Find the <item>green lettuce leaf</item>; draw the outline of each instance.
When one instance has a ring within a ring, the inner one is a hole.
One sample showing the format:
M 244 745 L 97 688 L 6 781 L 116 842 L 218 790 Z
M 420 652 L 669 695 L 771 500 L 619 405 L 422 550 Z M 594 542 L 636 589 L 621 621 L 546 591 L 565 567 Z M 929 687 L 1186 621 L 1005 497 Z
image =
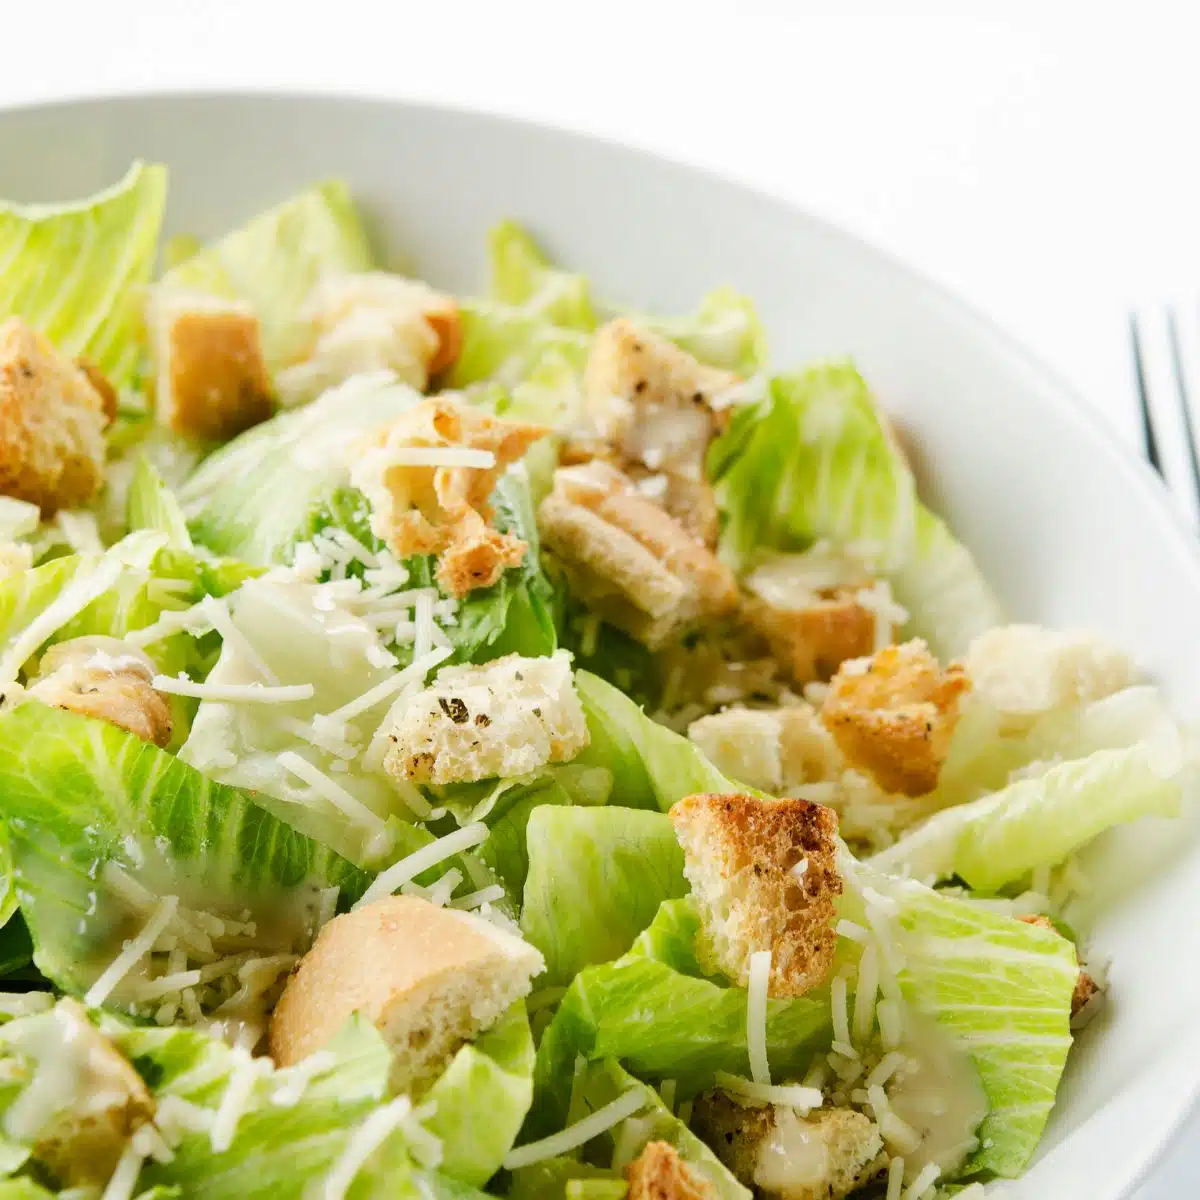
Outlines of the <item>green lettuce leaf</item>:
M 130 530 L 155 530 L 167 535 L 167 545 L 176 550 L 191 550 L 193 546 L 182 509 L 163 479 L 145 455 L 138 455 L 127 499 L 127 525 Z
M 519 1002 L 492 1028 L 474 1042 L 461 1048 L 423 1100 L 433 1102 L 434 1112 L 424 1126 L 441 1140 L 443 1154 L 439 1172 L 469 1185 L 481 1187 L 499 1170 L 503 1159 L 513 1145 L 532 1101 L 534 1048 L 524 1004 Z
M 490 297 L 504 304 L 522 307 L 527 312 L 544 318 L 555 326 L 591 332 L 598 322 L 590 300 L 590 289 L 586 277 L 554 268 L 542 253 L 528 233 L 512 221 L 503 221 L 489 230 Z
M 5 265 L 0 277 L 0 315 L 18 314 L 43 332 L 65 355 L 88 357 L 117 388 L 129 384 L 139 364 L 137 291 L 149 280 L 154 261 L 167 191 L 167 172 L 164 166 L 135 162 L 121 182 L 89 198 L 64 205 L 0 205 L 0 257 Z
M 144 917 L 131 924 L 129 910 L 104 882 L 104 867 L 114 863 L 156 895 L 175 894 L 199 908 L 253 909 L 264 916 L 291 896 L 301 900 L 317 888 L 339 886 L 344 900 L 352 900 L 367 887 L 368 877 L 341 858 L 265 811 L 246 793 L 212 781 L 177 758 L 107 723 L 29 702 L 0 717 L 0 784 L 21 909 L 33 936 L 37 967 L 64 990 L 81 994 L 92 984 Z
M 766 336 L 753 304 L 747 297 L 730 287 L 721 287 L 706 293 L 696 314 L 671 317 L 634 313 L 627 314 L 636 322 L 666 337 L 704 363 L 748 376 L 765 369 L 768 357 Z
M 344 181 L 331 180 L 316 185 L 250 220 L 247 224 L 174 265 L 163 278 L 163 283 L 243 299 L 251 303 L 259 317 L 264 355 L 271 369 L 284 365 L 295 353 L 302 333 L 297 327 L 297 312 L 322 274 L 369 271 L 375 263 L 362 222 Z
M 699 922 L 687 900 L 665 901 L 658 916 L 626 955 L 614 963 L 587 967 L 574 978 L 539 1045 L 535 1073 L 535 1098 L 527 1132 L 540 1137 L 564 1126 L 576 1057 L 618 1060 L 640 1078 L 676 1078 L 682 1098 L 709 1087 L 717 1070 L 744 1075 L 750 1070 L 746 1042 L 746 991 L 685 971 L 652 955 L 659 949 L 675 950 L 681 941 L 693 941 Z M 813 1053 L 829 1043 L 829 1004 L 805 997 L 796 1000 L 767 1002 L 767 1049 L 772 1068 L 783 1078 L 806 1067 Z M 681 965 L 693 956 L 690 952 L 676 960 Z
M 1180 766 L 1178 752 L 1166 759 L 1154 748 L 1142 743 L 1131 748 L 1099 750 L 1087 757 L 1050 766 L 1039 776 L 1023 779 L 978 800 L 939 813 L 870 860 L 874 868 L 927 880 L 943 880 L 957 875 L 973 888 L 989 893 L 1020 879 L 1036 868 L 1055 866 L 1111 826 L 1147 816 L 1178 816 L 1182 789 L 1174 777 Z
M 990 1107 L 978 1133 L 979 1147 L 965 1165 L 963 1173 L 990 1172 L 1012 1178 L 1025 1168 L 1037 1145 L 1053 1104 L 1071 1043 L 1070 1007 L 1078 970 L 1074 945 L 1058 934 L 928 888 L 913 881 L 890 878 L 862 865 L 852 871 L 842 912 L 854 919 L 857 899 L 869 886 L 891 907 L 891 932 L 902 963 L 898 981 L 907 1002 L 935 1022 L 973 1060 Z
M 263 566 L 288 561 L 293 545 L 311 535 L 311 524 L 325 503 L 349 483 L 349 469 L 342 460 L 345 451 L 359 438 L 396 417 L 421 400 L 421 395 L 385 373 L 356 377 L 298 411 L 284 412 L 244 433 L 207 458 L 178 492 L 194 539 L 211 550 Z
M 544 953 L 547 966 L 543 984 L 566 984 L 586 965 L 611 961 L 628 951 L 637 935 L 650 924 L 663 901 L 686 894 L 682 855 L 669 820 L 659 813 L 614 807 L 587 808 L 540 806 L 533 811 L 527 825 L 528 869 L 520 924 L 526 939 Z
M 463 346 L 458 359 L 450 371 L 449 387 L 460 388 L 486 381 L 494 381 L 510 387 L 531 376 L 537 367 L 551 354 L 568 364 L 576 374 L 582 375 L 591 341 L 589 334 L 579 329 L 555 325 L 543 314 L 528 311 L 525 307 L 484 299 L 468 299 L 459 304 Z
M 857 542 L 872 546 L 878 570 L 892 582 L 897 598 L 912 615 L 906 632 L 927 638 L 936 653 L 947 658 L 963 653 L 971 638 L 1002 621 L 997 603 L 974 562 L 944 524 L 919 502 L 912 473 L 887 431 L 864 380 L 850 363 L 834 362 L 772 380 L 766 400 L 738 411 L 728 432 L 710 449 L 709 470 L 725 520 L 720 549 L 731 562 L 747 565 L 759 551 L 799 551 L 821 538 L 837 546 Z
M 55 1194 L 25 1176 L 21 1178 L 11 1179 L 0 1182 L 0 1200 L 50 1200 Z M 137 1200 L 143 1200 L 141 1196 Z

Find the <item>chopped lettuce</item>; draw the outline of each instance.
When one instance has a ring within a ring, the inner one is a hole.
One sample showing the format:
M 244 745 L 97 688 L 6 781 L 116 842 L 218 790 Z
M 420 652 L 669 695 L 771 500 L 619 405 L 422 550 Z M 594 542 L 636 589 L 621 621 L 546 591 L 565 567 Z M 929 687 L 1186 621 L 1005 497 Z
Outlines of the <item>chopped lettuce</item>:
M 587 967 L 574 978 L 539 1046 L 535 1071 L 535 1096 L 529 1130 L 540 1136 L 562 1127 L 566 1117 L 575 1059 L 618 1059 L 640 1078 L 676 1078 L 682 1098 L 711 1085 L 716 1070 L 745 1075 L 750 1071 L 746 1041 L 746 991 L 688 971 L 696 965 L 691 948 L 699 922 L 687 900 L 666 901 L 654 921 L 625 956 L 612 963 Z M 773 1072 L 784 1078 L 805 1068 L 814 1052 L 829 1044 L 829 1004 L 805 997 L 790 1001 L 770 1000 L 767 1013 L 767 1049 Z
M 963 1170 L 1014 1177 L 1028 1164 L 1049 1115 L 1071 1043 L 1070 1008 L 1078 970 L 1074 946 L 1056 933 L 929 889 L 915 881 L 894 879 L 861 866 L 852 871 L 842 910 L 853 919 L 862 919 L 856 907 L 868 887 L 884 900 L 898 961 L 900 986 L 909 1003 L 936 1023 L 973 1060 L 990 1108 L 978 1132 L 979 1145 Z
M 1144 743 L 1129 748 L 1100 750 L 1084 758 L 1048 767 L 1042 774 L 1017 781 L 993 794 L 937 814 L 871 860 L 875 868 L 927 880 L 943 880 L 956 875 L 973 888 L 989 893 L 1020 879 L 1038 867 L 1053 867 L 1110 827 L 1146 816 L 1177 816 L 1182 790 L 1174 777 L 1180 766 L 1178 753 L 1164 761 L 1162 755 Z
M 514 1143 L 531 1103 L 534 1048 L 524 1004 L 518 1002 L 496 1025 L 458 1052 L 423 1100 L 433 1103 L 434 1111 L 425 1128 L 442 1141 L 441 1173 L 472 1186 L 483 1187 L 497 1170 Z
M 590 335 L 581 330 L 554 325 L 543 315 L 497 301 L 471 299 L 459 304 L 463 343 L 460 355 L 450 372 L 449 386 L 457 388 L 492 380 L 511 387 L 530 376 L 551 353 L 569 364 L 576 373 L 582 373 L 590 345 Z
M 836 547 L 856 543 L 870 548 L 877 569 L 892 582 L 898 600 L 909 609 L 911 634 L 926 637 L 937 654 L 948 657 L 962 653 L 973 637 L 1000 622 L 999 606 L 967 550 L 956 541 L 946 526 L 920 503 L 911 471 L 887 430 L 864 380 L 850 363 L 833 362 L 771 380 L 767 399 L 737 411 L 730 428 L 710 450 L 709 470 L 724 517 L 721 552 L 734 563 L 748 565 L 759 551 L 800 551 L 819 539 L 828 539 Z
M 556 326 L 590 332 L 596 327 L 597 319 L 591 303 L 589 285 L 586 277 L 554 268 L 542 253 L 528 233 L 512 221 L 503 221 L 489 231 L 488 243 L 491 277 L 489 290 L 491 298 L 504 304 L 522 307 L 525 312 L 542 317 Z
M 330 180 L 314 186 L 251 219 L 247 224 L 178 262 L 163 276 L 165 284 L 249 300 L 259 317 L 265 358 L 272 369 L 285 365 L 297 351 L 301 334 L 297 327 L 297 314 L 312 288 L 324 273 L 369 271 L 375 264 L 363 225 L 345 182 Z M 184 247 L 175 242 L 178 256 Z
M 342 858 L 265 811 L 246 792 L 214 782 L 175 757 L 110 724 L 29 702 L 0 717 L 0 784 L 21 909 L 32 933 L 37 966 L 62 989 L 80 994 L 92 984 L 131 934 L 129 909 L 104 882 L 105 866 L 115 864 L 158 896 L 171 892 L 196 906 L 265 912 L 292 899 L 301 904 L 316 888 L 339 887 L 346 901 L 366 890 L 367 877 Z
M 349 484 L 349 470 L 344 456 L 355 441 L 420 402 L 421 395 L 385 372 L 354 377 L 299 411 L 285 412 L 247 431 L 206 459 L 180 490 L 179 497 L 188 516 L 192 537 L 210 549 L 261 566 L 287 561 L 294 543 L 309 537 L 312 518 L 335 493 Z
M 88 357 L 117 388 L 130 383 L 139 365 L 137 294 L 151 276 L 167 191 L 167 172 L 164 166 L 135 162 L 121 182 L 89 198 L 63 205 L 0 205 L 0 258 L 5 263 L 0 279 L 0 315 L 18 314 L 43 332 L 65 355 Z
M 159 473 L 144 454 L 138 456 L 127 498 L 127 525 L 130 530 L 154 530 L 168 535 L 167 545 L 176 550 L 192 550 L 193 546 L 184 515 L 179 503 Z
M 524 936 L 545 955 L 547 967 L 542 982 L 547 985 L 566 984 L 585 966 L 612 960 L 627 952 L 638 934 L 651 923 L 662 901 L 686 894 L 682 854 L 668 818 L 658 813 L 613 807 L 585 808 L 540 806 L 531 813 L 527 828 L 528 873 L 520 922 Z
M 730 287 L 720 287 L 705 294 L 695 315 L 663 317 L 637 313 L 627 314 L 636 322 L 668 338 L 702 362 L 747 376 L 763 370 L 767 362 L 766 336 L 753 304 L 747 297 Z

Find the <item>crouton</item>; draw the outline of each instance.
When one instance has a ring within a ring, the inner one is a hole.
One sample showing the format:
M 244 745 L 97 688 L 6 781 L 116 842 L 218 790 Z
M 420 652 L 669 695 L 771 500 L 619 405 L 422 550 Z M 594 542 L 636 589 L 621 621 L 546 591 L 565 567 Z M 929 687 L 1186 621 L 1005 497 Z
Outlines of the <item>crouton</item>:
M 765 1196 L 785 1200 L 840 1200 L 872 1180 L 887 1164 L 878 1127 L 867 1116 L 847 1108 L 821 1108 L 801 1118 L 791 1109 L 779 1106 L 743 1107 L 720 1091 L 700 1095 L 693 1108 L 692 1129 L 710 1145 L 716 1155 L 743 1184 Z
M 833 810 L 801 799 L 769 799 L 746 794 L 701 794 L 686 797 L 672 807 L 669 814 L 684 852 L 685 871 L 702 924 L 696 952 L 707 968 L 720 971 L 743 987 L 748 981 L 750 955 L 757 951 L 771 950 L 770 996 L 796 998 L 819 984 L 829 972 L 835 951 L 835 901 L 843 887 L 836 865 L 838 820 Z
M 1128 656 L 1085 631 L 1054 631 L 1036 626 L 1016 624 L 994 628 L 976 638 L 968 648 L 963 662 L 979 698 L 1006 716 L 1024 720 L 1045 712 L 1098 700 L 1138 682 L 1138 671 Z
M 0 493 L 36 504 L 47 518 L 60 509 L 87 505 L 99 491 L 104 483 L 105 457 L 104 429 L 107 423 L 104 399 L 82 371 L 21 319 L 14 316 L 0 325 Z
M 431 686 L 411 697 L 394 727 L 386 734 L 391 744 L 384 761 L 385 770 L 400 781 L 439 784 L 526 775 L 549 763 L 570 760 L 588 744 L 589 734 L 585 716 L 572 680 L 569 654 L 560 650 L 550 657 L 528 658 L 513 654 L 479 666 L 464 665 L 442 669 Z
M 453 297 L 437 292 L 424 283 L 386 272 L 329 275 L 318 282 L 300 309 L 304 337 L 294 361 L 278 374 L 278 383 L 284 405 L 300 404 L 357 373 L 390 369 L 402 382 L 425 392 L 432 378 L 454 364 L 462 348 L 462 331 L 459 310 Z
M 556 554 L 575 590 L 594 611 L 653 649 L 698 623 L 722 619 L 737 610 L 737 585 L 729 569 L 654 502 L 641 495 L 628 476 L 607 464 L 595 461 L 580 466 L 557 469 L 552 490 L 538 509 L 539 528 L 546 546 Z
M 54 1049 L 46 1048 L 48 1054 L 69 1056 L 72 1073 L 78 1085 L 62 1098 L 70 1104 L 53 1115 L 41 1128 L 30 1133 L 34 1155 L 64 1187 L 104 1184 L 111 1175 L 130 1135 L 154 1116 L 154 1101 L 144 1081 L 126 1058 L 91 1024 L 83 1008 L 74 1000 L 63 997 L 47 1017 L 57 1023 Z M 26 1115 L 18 1099 L 7 1112 L 10 1125 L 24 1121 Z M 61 1069 L 52 1063 L 38 1066 L 39 1072 Z
M 825 729 L 811 705 L 799 703 L 778 708 L 751 709 L 735 707 L 698 719 L 689 725 L 687 735 L 722 773 L 754 788 L 774 794 L 792 790 L 806 784 L 838 780 L 846 766 L 830 733 Z
M 1070 1013 L 1072 1018 L 1076 1017 L 1099 990 L 1099 986 L 1085 968 L 1081 964 L 1072 997 Z M 1027 914 L 1016 917 L 1019 921 L 1058 933 L 1052 921 L 1047 916 L 1038 914 Z
M 116 390 L 98 366 L 85 357 L 75 358 L 75 364 L 83 373 L 101 398 L 102 408 L 108 425 L 117 418 L 119 398 Z
M 397 1092 L 419 1093 L 435 1080 L 451 1056 L 462 1046 L 490 1028 L 514 1002 L 529 994 L 532 978 L 545 968 L 541 954 L 521 939 L 472 913 L 438 906 L 418 897 L 399 895 L 354 910 L 330 920 L 288 980 L 269 1024 L 269 1051 L 277 1066 L 291 1066 L 328 1044 L 353 1012 L 361 1013 L 375 1025 L 394 1052 L 391 1083 Z
M 972 685 L 962 666 L 956 663 L 943 670 L 920 639 L 898 646 L 889 646 L 869 659 L 859 659 L 844 663 L 832 681 L 820 714 L 850 765 L 871 776 L 883 790 L 916 797 L 934 789 L 958 718 L 961 699 Z
M 156 669 L 147 657 L 116 639 L 104 637 L 81 637 L 53 645 L 42 658 L 38 675 L 26 692 L 26 696 L 51 706 L 106 721 L 133 734 L 142 740 L 164 747 L 169 743 L 172 730 L 172 718 L 169 699 L 150 684 Z
M 146 313 L 146 325 L 155 372 L 155 410 L 158 421 L 175 432 L 206 442 L 222 442 L 271 417 L 274 405 L 270 378 L 263 358 L 258 318 L 248 303 L 164 285 L 153 287 Z
M 715 1194 L 711 1184 L 689 1168 L 672 1145 L 663 1141 L 651 1141 L 645 1146 L 642 1151 L 625 1169 L 625 1176 L 629 1184 L 628 1200 L 709 1200 Z
M 725 424 L 725 414 L 712 408 L 712 398 L 738 381 L 730 372 L 706 366 L 665 338 L 638 327 L 623 317 L 606 323 L 594 336 L 584 376 L 583 393 L 585 411 L 602 436 L 613 444 L 623 458 L 694 479 L 704 479 L 704 460 L 708 445 Z
M 371 529 L 401 558 L 416 554 L 439 554 L 438 581 L 448 593 L 461 597 L 473 589 L 494 585 L 505 569 L 522 563 L 527 547 L 520 538 L 494 530 L 490 498 L 500 473 L 548 431 L 541 426 L 500 420 L 483 411 L 442 395 L 423 401 L 358 445 L 351 467 L 351 482 L 366 495 L 372 507 Z M 445 459 L 445 466 L 428 462 L 431 457 Z

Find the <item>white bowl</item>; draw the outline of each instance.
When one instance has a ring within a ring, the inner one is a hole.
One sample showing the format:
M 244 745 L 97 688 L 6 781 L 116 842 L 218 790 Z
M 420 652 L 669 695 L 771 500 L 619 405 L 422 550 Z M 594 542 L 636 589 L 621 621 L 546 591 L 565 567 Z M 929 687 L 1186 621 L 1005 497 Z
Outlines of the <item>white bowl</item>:
M 687 168 L 601 142 L 516 122 L 399 103 L 306 96 L 143 96 L 0 113 L 0 196 L 31 200 L 74 198 L 116 180 L 135 156 L 171 166 L 170 230 L 214 235 L 320 176 L 344 175 L 365 207 L 386 256 L 445 286 L 468 291 L 481 281 L 485 229 L 502 214 L 525 220 L 560 261 L 591 274 L 602 293 L 668 311 L 688 308 L 711 285 L 730 282 L 754 297 L 769 332 L 775 365 L 793 365 L 818 356 L 851 354 L 918 443 L 930 499 L 971 546 L 1014 616 L 1050 624 L 1095 626 L 1138 655 L 1184 713 L 1200 713 L 1200 560 L 1149 471 L 1123 455 L 1054 377 L 962 305 L 875 251 L 783 204 Z M 1112 1200 L 1125 1196 L 1156 1158 L 1200 1087 L 1200 865 L 1193 822 L 1146 822 L 1110 837 L 1095 855 L 1131 893 L 1101 918 L 1095 942 L 1112 959 L 1110 1004 L 1076 1047 L 1038 1162 L 1006 1197 Z

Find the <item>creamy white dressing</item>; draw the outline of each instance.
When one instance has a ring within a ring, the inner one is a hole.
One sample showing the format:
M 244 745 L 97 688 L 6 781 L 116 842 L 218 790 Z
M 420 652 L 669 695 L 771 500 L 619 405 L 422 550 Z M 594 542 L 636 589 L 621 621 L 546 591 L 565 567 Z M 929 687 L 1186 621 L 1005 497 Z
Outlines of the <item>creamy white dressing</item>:
M 759 1144 L 753 1177 L 755 1183 L 768 1193 L 787 1198 L 794 1193 L 804 1194 L 828 1178 L 833 1164 L 827 1142 L 789 1108 L 776 1107 L 773 1130 Z
M 905 1041 L 900 1050 L 905 1060 L 887 1083 L 889 1108 L 922 1137 L 917 1150 L 905 1154 L 905 1180 L 912 1180 L 929 1162 L 939 1166 L 943 1177 L 959 1167 L 977 1146 L 977 1130 L 990 1108 L 974 1063 L 937 1024 L 910 1011 L 907 1015 Z
M 784 553 L 772 555 L 764 559 L 746 576 L 744 583 L 749 590 L 772 607 L 787 611 L 804 609 L 817 602 L 822 592 L 844 587 L 855 588 L 869 587 L 874 581 L 866 564 L 860 559 L 834 549 L 823 541 L 802 553 Z

